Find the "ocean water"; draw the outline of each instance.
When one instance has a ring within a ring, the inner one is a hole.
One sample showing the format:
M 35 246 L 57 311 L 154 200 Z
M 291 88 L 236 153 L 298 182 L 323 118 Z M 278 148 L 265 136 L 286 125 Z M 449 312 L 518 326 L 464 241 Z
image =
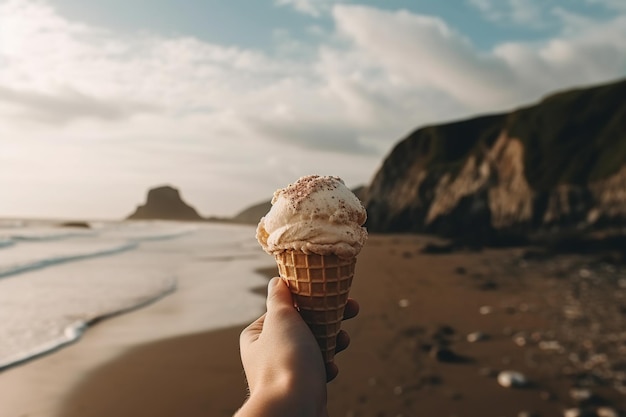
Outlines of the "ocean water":
M 219 294 L 246 294 L 263 280 L 252 272 L 246 274 L 234 273 L 223 265 L 237 263 L 249 268 L 267 265 L 269 257 L 262 252 L 254 237 L 254 228 L 247 226 L 166 222 L 108 222 L 92 223 L 90 229 L 62 228 L 48 222 L 18 221 L 0 221 L 0 369 L 14 365 L 78 340 L 89 325 L 102 318 L 130 311 L 160 300 L 177 291 L 178 277 L 185 263 L 202 262 L 202 280 L 214 281 L 211 302 L 219 312 L 221 303 L 232 302 Z M 257 314 L 261 298 L 241 295 L 236 307 L 224 307 L 230 314 L 222 316 L 215 314 L 202 325 L 215 328 L 247 320 Z M 234 275 L 227 279 L 212 270 Z

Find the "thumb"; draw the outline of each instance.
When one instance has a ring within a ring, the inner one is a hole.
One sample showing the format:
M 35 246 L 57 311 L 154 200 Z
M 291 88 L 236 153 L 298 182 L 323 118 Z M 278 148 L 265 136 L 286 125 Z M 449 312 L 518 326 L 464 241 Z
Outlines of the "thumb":
M 291 293 L 286 283 L 280 277 L 273 277 L 268 284 L 268 294 L 266 304 L 268 314 L 286 307 L 293 310 L 294 306 Z

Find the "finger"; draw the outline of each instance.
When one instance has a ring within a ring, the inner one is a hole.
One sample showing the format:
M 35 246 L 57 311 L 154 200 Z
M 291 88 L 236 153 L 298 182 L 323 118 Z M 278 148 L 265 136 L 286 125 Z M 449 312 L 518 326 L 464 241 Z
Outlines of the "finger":
M 329 363 L 326 363 L 326 370 L 327 382 L 329 382 L 336 378 L 336 375 L 337 377 L 339 371 L 337 365 L 333 362 Z
M 347 301 L 346 307 L 345 305 L 343 320 L 347 320 L 352 318 L 354 317 L 359 313 L 360 307 L 357 301 L 351 298 Z
M 266 314 L 263 315 L 250 324 L 250 325 L 243 329 L 240 335 L 240 345 L 246 345 L 256 341 L 261 333 L 263 326 L 265 320 Z
M 268 313 L 281 308 L 287 307 L 293 310 L 293 301 L 291 293 L 283 280 L 278 277 L 273 277 L 268 284 L 268 294 L 266 304 Z
M 338 353 L 344 350 L 349 346 L 350 342 L 350 338 L 347 332 L 343 330 L 340 330 L 337 336 L 336 343 L 336 347 L 335 352 Z

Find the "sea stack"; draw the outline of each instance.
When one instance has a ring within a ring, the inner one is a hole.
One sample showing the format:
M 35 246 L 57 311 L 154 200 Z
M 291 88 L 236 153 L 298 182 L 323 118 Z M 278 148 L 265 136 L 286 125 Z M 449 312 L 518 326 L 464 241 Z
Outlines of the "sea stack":
M 128 220 L 138 220 L 153 219 L 174 220 L 197 221 L 203 220 L 196 210 L 182 200 L 179 190 L 170 186 L 160 186 L 149 190 L 145 204 L 137 207 L 134 213 L 127 217 Z

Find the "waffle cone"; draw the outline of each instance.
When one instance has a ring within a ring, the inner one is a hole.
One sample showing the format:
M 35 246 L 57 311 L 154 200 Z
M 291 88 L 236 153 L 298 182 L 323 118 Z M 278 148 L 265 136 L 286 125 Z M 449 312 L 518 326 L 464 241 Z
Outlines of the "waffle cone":
M 307 254 L 297 251 L 285 251 L 275 256 L 280 275 L 287 283 L 302 317 L 312 331 L 320 347 L 325 363 L 333 362 L 336 345 L 336 337 L 339 332 L 355 268 L 356 258 L 346 259 L 340 258 L 335 255 L 327 255 Z

